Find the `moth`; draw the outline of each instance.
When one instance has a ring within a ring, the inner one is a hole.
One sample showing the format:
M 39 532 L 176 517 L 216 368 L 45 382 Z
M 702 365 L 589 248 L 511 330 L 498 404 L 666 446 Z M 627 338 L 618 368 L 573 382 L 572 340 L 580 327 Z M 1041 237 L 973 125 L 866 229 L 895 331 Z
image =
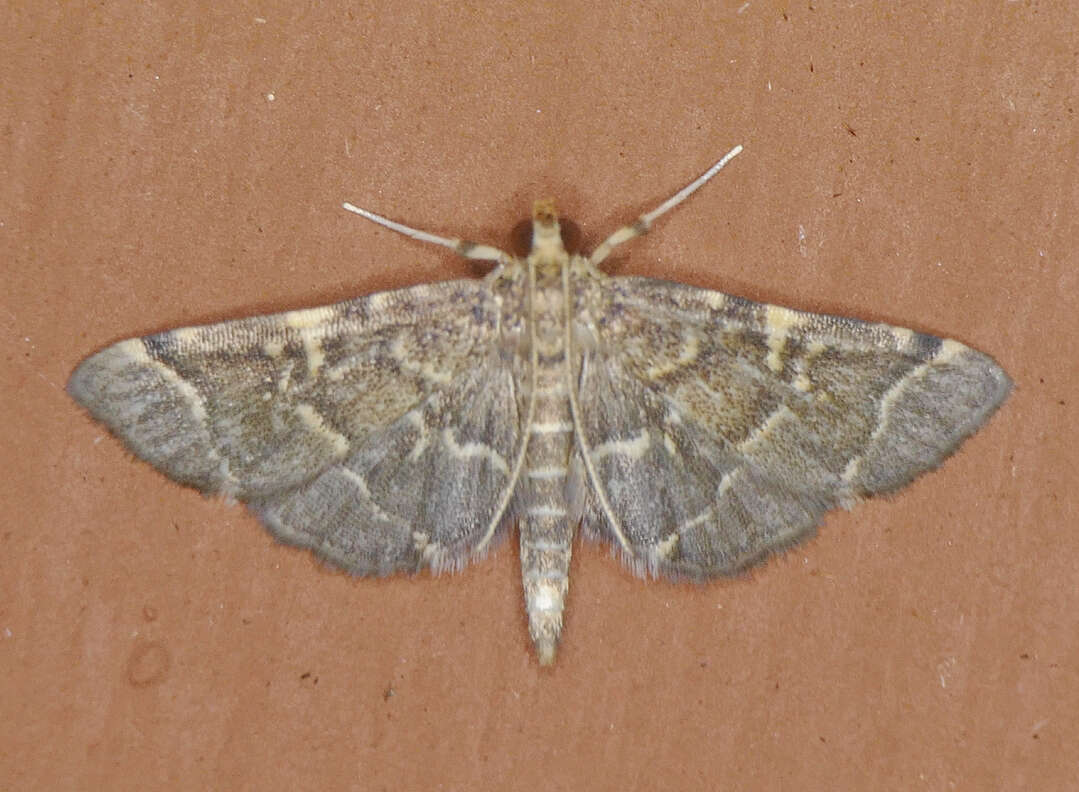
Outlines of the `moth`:
M 349 204 L 344 207 L 394 231 L 494 265 L 487 277 L 412 286 L 327 306 L 180 329 L 120 342 L 86 359 L 71 376 L 67 391 L 137 455 L 173 479 L 209 495 L 231 496 L 248 504 L 274 536 L 357 575 L 456 570 L 486 553 L 517 525 L 529 633 L 541 664 L 552 663 L 560 637 L 574 534 L 609 543 L 636 575 L 700 581 L 740 571 L 810 536 L 827 510 L 900 488 L 947 457 L 996 410 L 1011 389 L 1008 376 L 991 358 L 961 343 L 883 324 L 802 312 L 677 283 L 606 275 L 599 268 L 614 248 L 648 231 L 656 220 L 700 188 L 742 150 L 740 145 L 659 207 L 615 232 L 588 256 L 567 253 L 553 201 L 535 202 L 531 251 L 527 257 L 410 228 Z

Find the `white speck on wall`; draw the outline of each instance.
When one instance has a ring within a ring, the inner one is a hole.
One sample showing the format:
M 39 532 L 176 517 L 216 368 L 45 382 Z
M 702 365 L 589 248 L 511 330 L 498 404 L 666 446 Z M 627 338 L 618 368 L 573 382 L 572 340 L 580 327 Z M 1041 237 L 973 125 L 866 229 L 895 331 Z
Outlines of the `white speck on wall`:
M 265 96 L 269 102 L 273 102 L 275 99 L 275 94 L 273 93 L 269 93 Z
M 949 657 L 937 665 L 937 672 L 940 684 L 942 689 L 947 689 L 949 683 L 953 677 L 957 666 L 957 658 L 953 657 Z

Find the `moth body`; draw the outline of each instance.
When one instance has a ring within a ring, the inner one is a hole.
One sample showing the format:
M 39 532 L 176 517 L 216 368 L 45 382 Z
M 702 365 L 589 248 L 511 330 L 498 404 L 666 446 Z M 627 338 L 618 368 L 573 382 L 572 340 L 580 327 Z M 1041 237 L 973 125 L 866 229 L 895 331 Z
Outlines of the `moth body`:
M 140 457 L 181 483 L 246 502 L 275 536 L 358 575 L 454 570 L 485 554 L 516 525 L 529 632 L 541 664 L 552 663 L 561 633 L 574 533 L 611 545 L 634 574 L 679 580 L 731 575 L 811 535 L 827 510 L 873 494 L 894 491 L 943 461 L 996 410 L 1010 391 L 1010 379 L 991 358 L 961 343 L 879 323 L 796 311 L 691 286 L 646 278 L 606 276 L 597 269 L 614 247 L 637 236 L 717 173 L 742 148 L 738 146 L 694 182 L 599 245 L 589 257 L 566 254 L 553 202 L 536 202 L 532 251 L 522 260 L 493 247 L 421 232 L 346 203 L 346 208 L 413 239 L 446 246 L 467 257 L 496 263 L 487 278 L 418 285 L 322 307 L 180 329 L 119 342 L 83 360 L 68 382 L 68 392 Z

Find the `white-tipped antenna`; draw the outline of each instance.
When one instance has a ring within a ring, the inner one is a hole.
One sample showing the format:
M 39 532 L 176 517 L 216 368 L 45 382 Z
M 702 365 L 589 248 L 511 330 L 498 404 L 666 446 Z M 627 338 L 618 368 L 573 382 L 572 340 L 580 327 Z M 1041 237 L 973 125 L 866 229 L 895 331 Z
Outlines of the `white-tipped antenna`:
M 407 226 L 346 202 L 342 206 L 347 210 L 385 227 L 421 242 L 431 243 L 450 248 L 460 255 L 469 259 L 484 260 L 502 262 L 512 257 L 493 246 L 478 244 L 454 238 L 448 238 Z
M 737 145 L 698 178 L 650 212 L 643 214 L 633 224 L 622 227 L 616 231 L 595 249 L 590 257 L 590 264 L 597 266 L 608 257 L 614 247 L 648 232 L 656 219 L 682 202 L 719 172 L 726 164 L 743 150 L 742 145 Z

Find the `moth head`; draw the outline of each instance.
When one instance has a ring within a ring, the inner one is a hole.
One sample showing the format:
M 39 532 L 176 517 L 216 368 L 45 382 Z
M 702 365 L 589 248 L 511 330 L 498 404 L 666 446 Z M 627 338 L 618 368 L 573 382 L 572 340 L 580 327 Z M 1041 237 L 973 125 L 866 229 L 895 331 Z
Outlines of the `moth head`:
M 554 201 L 550 198 L 534 201 L 532 216 L 533 221 L 532 252 L 538 253 L 565 254 L 561 236 L 561 230 Z

